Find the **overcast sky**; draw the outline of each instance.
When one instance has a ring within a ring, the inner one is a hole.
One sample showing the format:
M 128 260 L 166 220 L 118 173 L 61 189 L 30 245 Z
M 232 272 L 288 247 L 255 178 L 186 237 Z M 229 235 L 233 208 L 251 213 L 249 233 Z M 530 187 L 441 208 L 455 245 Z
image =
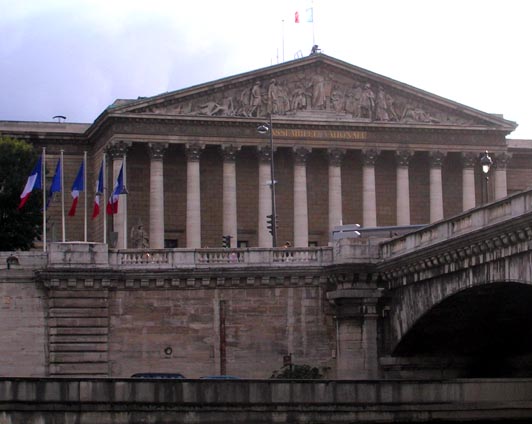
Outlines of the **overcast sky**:
M 92 122 L 115 99 L 154 95 L 183 88 L 293 59 L 297 54 L 308 55 L 314 40 L 325 54 L 485 112 L 504 114 L 505 118 L 517 122 L 520 127 L 509 137 L 532 139 L 532 24 L 532 0 L 281 0 L 15 0 L 0 0 L 0 120 L 52 121 L 54 115 L 65 115 L 68 122 Z M 306 22 L 306 9 L 313 7 L 313 23 Z M 300 12 L 300 24 L 294 24 L 295 11 Z

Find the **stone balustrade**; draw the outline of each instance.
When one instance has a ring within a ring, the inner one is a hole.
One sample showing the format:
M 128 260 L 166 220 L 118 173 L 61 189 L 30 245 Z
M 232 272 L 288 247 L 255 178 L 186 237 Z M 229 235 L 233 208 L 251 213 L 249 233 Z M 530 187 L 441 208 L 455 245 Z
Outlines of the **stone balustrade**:
M 158 250 L 148 249 L 134 249 L 109 251 L 109 267 L 120 267 L 121 269 L 136 268 L 148 269 L 153 268 L 165 269 L 180 268 L 197 268 L 219 266 L 236 267 L 259 266 L 268 266 L 272 265 L 281 266 L 321 266 L 333 264 L 333 255 L 331 247 L 313 247 L 311 248 L 270 249 L 260 248 L 232 249 L 162 249 Z
M 528 190 L 507 197 L 484 206 L 467 211 L 452 218 L 425 227 L 389 241 L 385 241 L 381 246 L 381 257 L 385 260 L 411 253 L 421 248 L 426 248 L 468 235 L 480 232 L 487 234 L 487 230 L 491 227 L 504 221 L 510 221 L 517 218 L 522 219 L 529 219 L 532 214 L 532 190 Z

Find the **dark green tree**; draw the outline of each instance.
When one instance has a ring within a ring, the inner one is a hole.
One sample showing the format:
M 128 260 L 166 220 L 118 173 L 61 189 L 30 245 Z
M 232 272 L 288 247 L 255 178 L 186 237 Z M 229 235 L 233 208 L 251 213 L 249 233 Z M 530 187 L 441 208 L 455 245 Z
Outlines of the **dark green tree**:
M 319 379 L 323 378 L 322 374 L 319 372 L 318 368 L 307 365 L 285 365 L 279 370 L 274 372 L 270 378 L 275 379 Z
M 29 250 L 33 245 L 35 239 L 40 239 L 42 228 L 42 190 L 34 190 L 23 208 L 19 210 L 20 197 L 30 173 L 38 158 L 38 154 L 32 145 L 27 142 L 0 135 L 0 251 L 21 250 Z

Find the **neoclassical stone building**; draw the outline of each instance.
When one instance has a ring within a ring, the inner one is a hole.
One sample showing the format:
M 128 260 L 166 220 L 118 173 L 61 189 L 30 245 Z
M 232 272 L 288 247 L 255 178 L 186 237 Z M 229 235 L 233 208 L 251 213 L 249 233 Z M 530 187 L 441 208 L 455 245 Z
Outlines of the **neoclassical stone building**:
M 528 283 L 528 256 L 520 262 L 519 255 L 527 249 L 527 234 L 520 223 L 528 218 L 528 191 L 405 236 L 426 248 L 434 236 L 442 237 L 433 251 L 419 258 L 417 246 L 399 237 L 380 250 L 382 238 L 341 239 L 331 243 L 331 229 L 341 224 L 359 224 L 366 228 L 434 223 L 527 188 L 532 178 L 532 141 L 506 139 L 517 125 L 497 115 L 481 112 L 319 53 L 308 57 L 154 97 L 115 101 L 91 124 L 0 121 L 0 134 L 27 139 L 39 148 L 45 147 L 50 179 L 58 157 L 63 153 L 66 200 L 85 151 L 88 158 L 88 241 L 96 243 L 50 243 L 48 251 L 5 252 L 0 255 L 0 334 L 0 372 L 10 376 L 86 376 L 127 377 L 139 371 L 183 372 L 187 377 L 228 373 L 250 378 L 267 378 L 282 365 L 284 356 L 295 354 L 296 362 L 317 365 L 328 378 L 372 378 L 404 375 L 402 366 L 423 374 L 426 363 L 415 358 L 396 362 L 390 335 L 396 317 L 420 304 L 419 292 L 434 300 L 416 276 L 456 275 L 458 265 L 475 284 L 491 282 L 484 271 L 472 272 L 467 266 L 495 261 L 495 273 L 505 273 L 504 255 L 515 249 L 516 263 L 508 273 Z M 120 195 L 118 214 L 90 218 L 97 174 L 103 161 L 106 165 L 106 199 L 123 165 L 127 194 Z M 56 197 L 48 210 L 47 241 L 62 241 L 61 204 Z M 75 216 L 66 218 L 66 242 L 84 241 L 84 197 Z M 273 249 L 266 218 L 272 213 L 272 167 L 278 220 L 277 245 L 290 241 L 292 249 Z M 451 299 L 445 318 L 435 306 L 436 323 L 421 328 L 464 327 Z M 511 215 L 517 204 L 526 212 L 521 222 L 509 219 L 515 228 L 483 231 L 491 224 Z M 481 172 L 480 159 L 487 150 L 493 161 L 486 178 Z M 464 291 L 483 314 L 488 315 L 475 290 Z M 447 240 L 447 235 L 468 228 L 473 232 L 470 238 Z M 395 260 L 408 245 L 411 250 L 399 267 Z M 229 236 L 233 250 L 221 249 L 223 236 Z M 390 293 L 397 288 L 407 293 L 391 301 Z M 526 321 L 505 321 L 530 329 Z M 407 327 L 392 334 L 409 337 Z M 456 277 L 458 289 L 468 279 Z M 491 327 L 483 332 L 488 340 L 493 334 Z M 403 287 L 402 281 L 412 281 L 414 288 Z M 489 251 L 500 244 L 503 253 Z M 13 258 L 21 264 L 8 268 Z M 468 375 L 459 369 L 451 375 Z M 386 238 L 396 231 L 386 228 Z M 142 223 L 145 233 L 135 232 Z
M 289 241 L 296 247 L 328 245 L 333 226 L 357 223 L 365 227 L 431 223 L 481 204 L 484 200 L 479 157 L 487 150 L 493 161 L 487 184 L 487 200 L 493 200 L 525 188 L 532 177 L 532 150 L 529 142 L 506 138 L 517 126 L 499 115 L 481 112 L 322 54 L 314 54 L 304 58 L 172 92 L 133 100 L 116 100 L 91 124 L 49 123 L 0 121 L 0 134 L 29 139 L 38 147 L 46 146 L 50 179 L 60 150 L 65 152 L 65 190 L 68 194 L 84 151 L 88 151 L 88 207 L 92 207 L 95 180 L 105 153 L 107 160 L 106 197 L 112 188 L 121 164 L 125 162 L 127 195 L 121 195 L 119 213 L 108 217 L 106 238 L 119 248 L 132 247 L 131 230 L 142 222 L 151 248 L 176 247 L 191 248 L 220 247 L 224 235 L 231 236 L 231 247 L 272 247 L 272 238 L 267 227 L 267 215 L 271 215 L 271 163 L 273 151 L 279 244 Z M 60 240 L 60 206 L 55 200 L 49 211 L 48 241 Z M 66 219 L 66 241 L 83 240 L 83 216 Z M 89 241 L 103 241 L 103 214 L 89 222 Z M 257 131 L 257 127 L 271 118 L 272 138 Z

